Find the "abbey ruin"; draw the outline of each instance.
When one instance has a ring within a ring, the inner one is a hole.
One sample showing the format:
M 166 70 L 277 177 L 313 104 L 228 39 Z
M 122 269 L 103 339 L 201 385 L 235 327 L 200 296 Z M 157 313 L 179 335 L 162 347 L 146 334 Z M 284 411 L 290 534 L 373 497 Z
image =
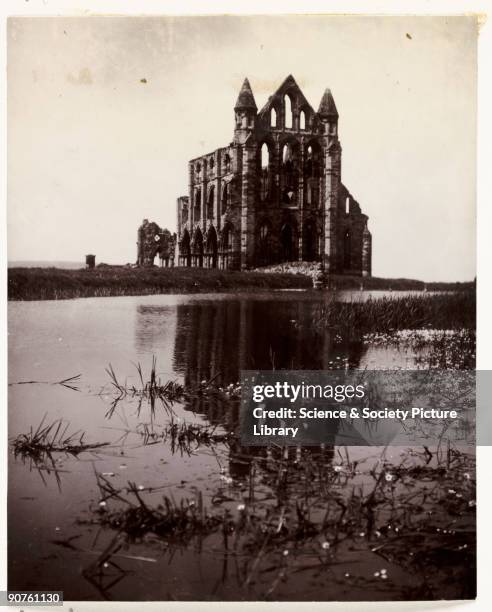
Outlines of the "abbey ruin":
M 192 160 L 188 164 L 189 194 L 177 199 L 178 265 L 228 269 L 247 269 L 287 261 L 301 260 L 322 262 L 326 272 L 367 276 L 371 274 L 371 236 L 367 225 L 368 219 L 341 179 L 341 148 L 338 136 L 338 112 L 331 92 L 327 89 L 323 95 L 317 113 L 310 105 L 292 76 L 288 76 L 259 112 L 249 82 L 245 79 L 234 108 L 235 125 L 232 143 L 227 146 Z

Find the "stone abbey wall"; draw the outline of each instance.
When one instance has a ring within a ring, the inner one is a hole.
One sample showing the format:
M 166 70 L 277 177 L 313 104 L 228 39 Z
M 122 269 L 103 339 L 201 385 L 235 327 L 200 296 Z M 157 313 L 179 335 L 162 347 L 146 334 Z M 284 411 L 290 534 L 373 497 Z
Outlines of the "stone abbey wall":
M 166 229 L 162 229 L 154 222 L 150 222 L 145 218 L 142 224 L 138 230 L 137 251 L 137 265 L 142 266 L 150 266 L 154 264 L 155 256 L 159 257 L 161 267 L 174 266 L 177 240 L 177 235 Z
M 245 80 L 234 108 L 235 126 L 231 145 L 189 161 L 189 193 L 177 200 L 178 232 L 178 265 L 243 269 L 296 260 L 323 262 L 326 272 L 362 275 L 371 275 L 371 235 L 367 226 L 368 218 L 341 181 L 341 148 L 338 137 L 338 113 L 331 92 L 326 89 L 317 112 L 309 104 L 293 77 L 289 76 L 259 112 L 249 82 Z

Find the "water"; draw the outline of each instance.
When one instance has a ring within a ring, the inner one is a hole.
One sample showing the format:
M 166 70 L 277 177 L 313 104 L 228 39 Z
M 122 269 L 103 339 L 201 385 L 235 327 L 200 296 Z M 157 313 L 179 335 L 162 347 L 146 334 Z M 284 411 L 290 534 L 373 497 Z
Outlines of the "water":
M 8 545 L 10 590 L 62 590 L 66 600 L 226 599 L 389 599 L 416 590 L 420 577 L 407 572 L 403 564 L 380 559 L 363 536 L 336 546 L 337 561 L 329 570 L 318 560 L 324 539 L 318 535 L 296 544 L 283 542 L 256 561 L 258 552 L 232 551 L 224 535 L 213 533 L 182 544 L 148 535 L 123 545 L 106 565 L 93 572 L 93 565 L 117 533 L 96 524 L 101 496 L 94 473 L 103 473 L 115 488 L 125 487 L 129 480 L 144 489 L 148 503 L 158 505 L 164 492 L 177 501 L 195 499 L 200 491 L 207 507 L 235 513 L 243 502 L 256 508 L 276 507 L 269 470 L 251 472 L 253 461 L 236 442 L 201 446 L 189 453 L 174 452 L 169 443 L 144 444 L 136 429 L 158 432 L 169 422 L 169 413 L 160 406 L 153 407 L 128 396 L 117 402 L 106 369 L 110 363 L 121 382 L 129 386 L 139 384 L 136 362 L 148 373 L 155 355 L 161 380 L 173 379 L 191 387 L 211 378 L 222 388 L 239 380 L 241 369 L 327 369 L 346 362 L 352 367 L 375 368 L 411 367 L 415 356 L 406 349 L 371 347 L 358 337 L 345 341 L 318 325 L 324 298 L 314 292 L 281 292 L 270 294 L 122 297 L 59 301 L 9 303 L 9 438 L 34 430 L 43 419 L 46 424 L 62 418 L 70 433 L 83 430 L 85 443 L 108 442 L 107 447 L 73 456 L 56 452 L 37 461 L 9 454 Z M 222 435 L 237 427 L 238 403 L 201 400 L 173 406 L 176 422 L 214 424 Z M 343 481 L 337 475 L 333 487 L 343 496 L 349 484 L 367 490 L 375 485 L 371 477 L 355 471 Z M 377 462 L 381 449 L 351 448 L 350 461 Z M 340 449 L 328 449 L 322 457 L 324 467 L 344 464 Z M 51 383 L 81 374 L 78 391 Z M 373 578 L 382 563 L 390 568 L 391 580 L 383 581 Z M 389 449 L 385 460 L 400 462 L 400 449 Z M 303 475 L 289 489 L 297 494 Z M 444 573 L 441 584 L 452 583 L 452 576 Z M 319 513 L 321 505 L 313 501 L 313 514 Z M 354 292 L 361 299 L 368 299 L 368 293 Z M 251 496 L 252 479 L 255 490 L 253 504 Z

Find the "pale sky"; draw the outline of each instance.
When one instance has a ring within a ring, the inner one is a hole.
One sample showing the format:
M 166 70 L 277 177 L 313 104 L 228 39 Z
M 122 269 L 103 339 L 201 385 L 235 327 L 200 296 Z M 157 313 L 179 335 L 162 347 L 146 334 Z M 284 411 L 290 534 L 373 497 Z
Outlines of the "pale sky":
M 230 143 L 233 135 L 233 107 L 245 75 L 249 78 L 259 109 L 290 72 L 316 111 L 325 87 L 332 89 L 340 116 L 339 135 L 343 150 L 342 180 L 368 215 L 373 239 L 373 274 L 377 276 L 419 278 L 425 280 L 471 280 L 475 275 L 476 19 L 472 17 L 365 17 L 278 16 L 272 17 L 146 17 L 18 18 L 8 21 L 8 260 L 67 260 L 84 262 L 85 253 L 95 253 L 98 262 L 123 263 L 136 261 L 136 230 L 144 217 L 175 231 L 177 197 L 187 194 L 187 160 Z

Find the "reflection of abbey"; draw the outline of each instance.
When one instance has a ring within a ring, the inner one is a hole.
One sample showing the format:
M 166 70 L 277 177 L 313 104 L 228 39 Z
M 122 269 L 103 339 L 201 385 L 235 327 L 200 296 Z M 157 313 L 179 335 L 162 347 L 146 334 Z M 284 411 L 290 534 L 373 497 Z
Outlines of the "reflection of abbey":
M 338 137 L 338 113 L 330 91 L 326 90 L 316 113 L 309 104 L 293 78 L 289 76 L 259 112 L 249 82 L 245 80 L 234 108 L 235 122 L 233 141 L 227 146 L 189 162 L 189 195 L 178 198 L 178 265 L 244 269 L 285 261 L 302 260 L 323 262 L 327 272 L 366 275 L 371 274 L 371 235 L 367 227 L 368 217 L 362 213 L 359 205 L 341 181 L 341 148 Z

